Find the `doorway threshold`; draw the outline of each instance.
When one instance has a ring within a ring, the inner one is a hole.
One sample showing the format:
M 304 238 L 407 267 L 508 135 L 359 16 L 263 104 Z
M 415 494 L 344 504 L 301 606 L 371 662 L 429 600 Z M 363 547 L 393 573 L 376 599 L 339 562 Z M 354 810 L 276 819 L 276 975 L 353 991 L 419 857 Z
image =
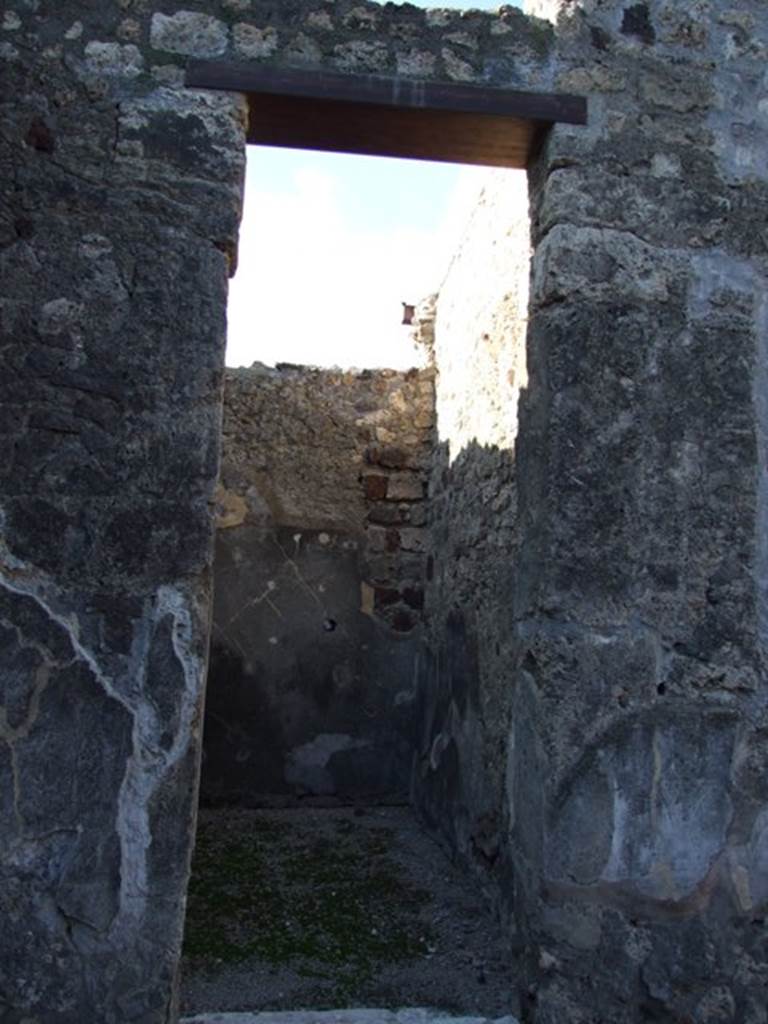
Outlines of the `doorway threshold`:
M 407 1008 L 393 1011 L 375 1008 L 360 1008 L 323 1011 L 309 1010 L 305 1011 L 209 1013 L 183 1018 L 179 1024 L 519 1024 L 518 1019 L 511 1015 L 495 1018 L 448 1015 L 443 1012 L 426 1008 Z

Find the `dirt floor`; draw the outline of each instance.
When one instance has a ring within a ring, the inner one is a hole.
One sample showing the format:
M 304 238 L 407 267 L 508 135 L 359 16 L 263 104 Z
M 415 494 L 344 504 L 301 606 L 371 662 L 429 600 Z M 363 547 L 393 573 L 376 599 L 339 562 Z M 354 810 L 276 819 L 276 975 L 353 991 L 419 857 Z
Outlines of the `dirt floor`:
M 189 897 L 182 981 L 182 1012 L 307 1009 L 424 1006 L 451 1012 L 496 1017 L 517 1012 L 513 991 L 514 960 L 478 890 L 453 866 L 437 843 L 420 828 L 408 808 L 371 809 L 225 810 L 201 811 Z

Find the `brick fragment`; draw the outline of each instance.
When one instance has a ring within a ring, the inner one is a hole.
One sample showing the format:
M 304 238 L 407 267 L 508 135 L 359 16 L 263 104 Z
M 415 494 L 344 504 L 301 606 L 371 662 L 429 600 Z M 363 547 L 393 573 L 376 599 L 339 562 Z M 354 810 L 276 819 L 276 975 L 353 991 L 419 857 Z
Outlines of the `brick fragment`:
M 394 475 L 389 478 L 386 496 L 390 501 L 413 501 L 424 500 L 424 485 L 421 479 L 413 474 L 404 473 Z
M 373 501 L 381 500 L 387 497 L 388 485 L 389 482 L 387 477 L 374 475 L 366 475 L 363 480 L 364 484 L 364 490 L 366 499 Z

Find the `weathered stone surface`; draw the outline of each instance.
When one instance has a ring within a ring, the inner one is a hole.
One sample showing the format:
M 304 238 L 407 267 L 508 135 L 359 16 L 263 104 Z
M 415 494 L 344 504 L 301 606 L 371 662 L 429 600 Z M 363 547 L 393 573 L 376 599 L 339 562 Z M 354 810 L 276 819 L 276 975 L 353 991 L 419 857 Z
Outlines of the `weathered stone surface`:
M 513 428 L 502 447 L 513 485 L 496 469 L 482 492 L 482 452 L 470 443 L 481 413 L 492 405 L 500 363 L 512 348 L 492 345 L 503 329 L 490 314 L 508 307 L 483 274 L 483 288 L 455 266 L 437 305 L 438 433 L 448 449 L 431 483 L 432 569 L 427 605 L 435 659 L 421 682 L 425 717 L 417 795 L 433 822 L 449 832 L 466 859 L 493 876 L 536 956 L 534 1020 L 555 1023 L 563 1020 L 734 1019 L 754 1013 L 756 946 L 745 909 L 763 889 L 760 856 L 767 787 L 744 784 L 737 767 L 742 758 L 763 760 L 755 730 L 765 721 L 762 494 L 758 463 L 763 434 L 764 254 L 757 255 L 748 216 L 732 221 L 741 199 L 765 193 L 764 149 L 749 130 L 737 158 L 734 120 L 753 125 L 758 103 L 748 62 L 724 72 L 725 37 L 708 8 L 662 3 L 603 6 L 535 4 L 537 14 L 558 16 L 558 86 L 593 92 L 588 129 L 556 128 L 530 176 L 534 250 L 527 383 L 518 400 L 510 389 L 499 394 Z M 478 355 L 452 356 L 439 329 L 453 285 L 467 317 L 461 342 L 486 330 L 489 369 L 473 377 Z M 467 238 L 466 265 L 484 259 L 514 220 L 509 214 Z M 492 526 L 477 523 L 487 501 L 506 509 Z M 584 969 L 600 982 L 588 989 L 577 980 Z M 749 28 L 762 42 L 768 24 Z M 505 516 L 511 532 L 496 545 Z
M 426 592 L 432 659 L 424 663 L 422 733 L 419 770 L 415 782 L 416 799 L 434 825 L 449 835 L 465 857 L 476 860 L 483 871 L 498 856 L 510 692 L 507 670 L 510 640 L 507 628 L 511 560 L 518 542 L 517 501 L 514 453 L 518 393 L 526 384 L 525 330 L 529 261 L 526 181 L 523 173 L 504 171 L 491 174 L 437 300 L 431 329 L 424 318 L 417 331 L 431 350 L 438 370 L 436 398 L 438 444 L 430 481 L 430 581 Z
M 398 473 L 389 477 L 386 490 L 386 497 L 391 501 L 421 501 L 424 497 L 424 483 L 418 474 L 410 474 Z
M 246 23 L 242 23 L 234 26 L 234 44 L 235 52 L 240 56 L 246 58 L 261 58 L 270 56 L 277 50 L 279 43 L 279 37 L 277 31 L 272 27 L 262 28 Z
M 222 2 L 62 4 L 7 0 L 0 25 L 0 506 L 3 672 L 0 748 L 1 861 L 0 1012 L 10 1023 L 173 1022 L 173 987 L 194 810 L 207 630 L 227 274 L 235 264 L 246 111 L 242 98 L 183 90 L 189 56 L 415 75 L 525 89 L 589 90 L 589 125 L 553 129 L 529 169 L 533 255 L 526 379 L 517 376 L 519 256 L 502 256 L 518 216 L 484 212 L 440 299 L 455 345 L 436 336 L 440 449 L 431 482 L 430 643 L 417 694 L 422 722 L 416 789 L 425 812 L 489 880 L 529 952 L 528 1015 L 535 1024 L 668 1020 L 764 1022 L 768 699 L 765 680 L 768 426 L 765 91 L 768 15 L 759 0 L 721 6 L 699 0 L 530 0 L 528 12 L 425 11 L 406 5 Z M 359 474 L 387 477 L 387 493 L 356 497 L 384 551 L 367 551 L 360 606 L 406 635 L 421 618 L 418 582 L 426 558 L 402 545 L 421 524 L 389 491 L 389 476 L 424 469 L 386 457 Z M 392 430 L 361 415 L 369 449 L 393 447 Z M 260 494 L 242 497 L 255 521 L 271 507 Z M 308 739 L 299 758 L 303 772 L 317 752 Z M 413 437 L 426 443 L 429 426 L 414 423 Z M 472 262 L 490 271 L 470 284 Z M 227 509 L 232 531 L 243 508 Z
M 0 416 L 0 637 L 13 645 L 3 660 L 0 723 L 4 827 L 0 851 L 4 932 L 0 957 L 0 1018 L 58 1024 L 77 1020 L 166 1021 L 171 1011 L 195 804 L 207 631 L 212 530 L 210 504 L 218 466 L 218 405 L 223 356 L 227 262 L 218 245 L 234 245 L 243 161 L 241 105 L 235 98 L 216 101 L 217 123 L 231 150 L 209 175 L 202 163 L 219 133 L 210 119 L 186 145 L 189 156 L 199 146 L 194 186 L 170 171 L 176 149 L 136 121 L 132 143 L 155 153 L 133 177 L 123 176 L 118 127 L 120 111 L 137 110 L 152 91 L 147 15 L 135 41 L 116 39 L 121 7 L 37 9 L 37 5 L 16 4 L 25 53 L 1 65 L 0 277 L 2 281 Z M 168 91 L 148 103 L 158 115 L 184 96 Z M 200 274 L 193 296 L 185 289 Z
M 414 727 L 411 682 L 424 645 L 419 624 L 423 607 L 424 531 L 412 523 L 425 521 L 424 471 L 392 468 L 426 464 L 431 448 L 431 433 L 414 446 L 408 440 L 417 417 L 434 421 L 432 371 L 344 371 L 282 366 L 275 370 L 259 367 L 227 371 L 223 427 L 223 460 L 217 504 L 216 580 L 202 784 L 202 800 L 260 806 L 310 798 L 327 802 L 407 799 Z M 388 490 L 403 475 L 412 486 L 405 509 Z M 369 560 L 380 552 L 388 554 L 385 573 L 374 578 Z M 375 431 L 384 428 L 394 440 L 382 448 L 375 444 Z
M 517 1024 L 517 1019 L 511 1015 L 497 1018 L 446 1015 L 434 1010 L 419 1008 L 395 1010 L 371 1009 L 356 1009 L 325 1011 L 266 1012 L 252 1014 L 244 1013 L 203 1014 L 183 1019 L 182 1024 Z
M 287 366 L 254 368 L 228 371 L 223 432 L 226 454 L 222 480 L 226 488 L 247 496 L 251 488 L 260 494 L 259 507 L 267 503 L 274 521 L 284 526 L 364 532 L 369 501 L 390 496 L 389 489 L 403 475 L 418 484 L 423 474 L 416 467 L 403 474 L 400 466 L 426 466 L 431 448 L 429 431 L 416 446 L 405 441 L 415 431 L 415 420 L 424 415 L 433 423 L 432 371 L 347 371 Z M 376 443 L 377 430 L 383 429 L 395 439 L 383 447 Z M 421 485 L 417 498 L 424 499 L 424 489 Z
M 220 55 L 227 49 L 228 41 L 226 24 L 210 15 L 188 11 L 179 11 L 170 16 L 159 13 L 152 15 L 150 42 L 154 49 L 198 57 L 215 57 Z
M 122 45 L 117 43 L 92 41 L 85 46 L 85 69 L 91 75 L 113 75 L 133 77 L 141 74 L 143 63 L 143 57 L 137 46 L 130 44 Z

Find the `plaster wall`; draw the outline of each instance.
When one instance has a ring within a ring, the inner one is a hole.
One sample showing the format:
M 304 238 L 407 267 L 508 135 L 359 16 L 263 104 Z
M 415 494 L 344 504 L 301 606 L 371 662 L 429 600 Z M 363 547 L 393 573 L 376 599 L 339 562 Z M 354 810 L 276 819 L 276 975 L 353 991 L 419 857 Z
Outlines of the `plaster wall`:
M 296 802 L 407 801 L 413 748 L 415 677 L 425 647 L 420 623 L 424 597 L 426 481 L 433 441 L 434 391 L 432 371 L 339 371 L 284 366 L 226 372 L 223 449 L 214 576 L 213 632 L 207 694 L 201 801 L 259 806 Z

